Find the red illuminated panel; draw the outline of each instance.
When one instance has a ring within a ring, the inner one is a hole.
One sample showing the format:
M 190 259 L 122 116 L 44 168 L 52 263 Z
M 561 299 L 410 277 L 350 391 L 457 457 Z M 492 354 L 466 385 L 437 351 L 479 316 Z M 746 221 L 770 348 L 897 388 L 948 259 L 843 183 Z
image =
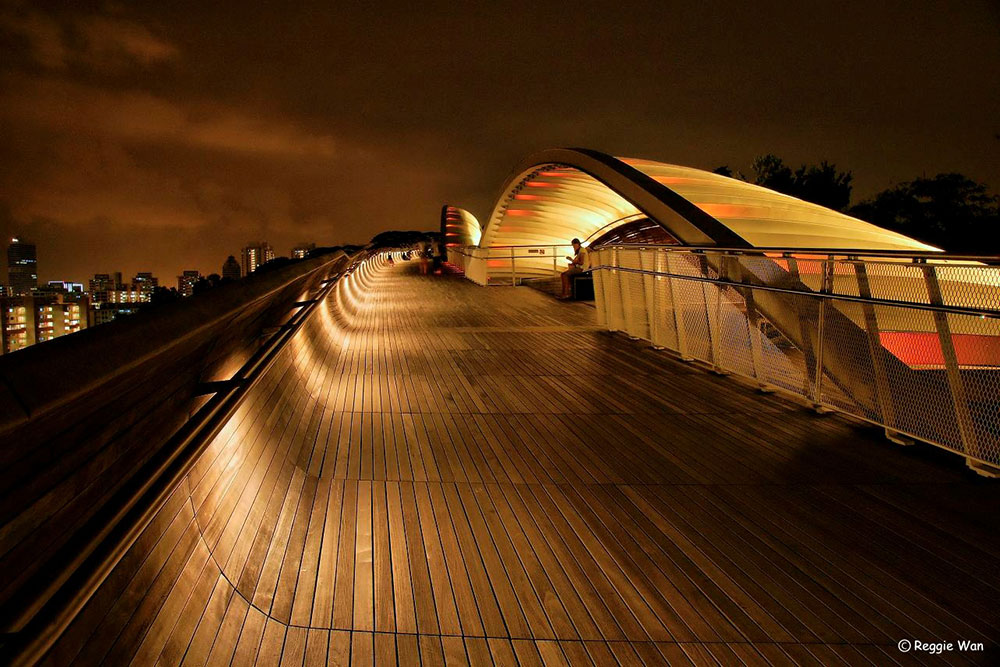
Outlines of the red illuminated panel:
M 529 194 L 524 194 L 520 193 L 514 195 L 514 199 L 519 200 L 526 200 L 530 201 L 539 200 L 543 199 L 543 197 L 539 195 Z
M 797 260 L 797 268 L 799 275 L 817 275 L 821 273 L 822 269 L 822 262 L 811 260 L 806 260 L 800 259 L 796 256 Z M 784 258 L 775 258 L 774 263 L 786 271 L 790 271 L 790 267 L 788 259 Z
M 529 187 L 542 188 L 550 188 L 557 187 L 557 184 L 549 182 L 537 181 L 528 181 L 525 185 Z
M 695 203 L 696 206 L 713 217 L 720 218 L 740 219 L 766 217 L 767 211 L 760 207 L 734 204 L 714 203 Z
M 879 332 L 880 342 L 892 354 L 911 367 L 943 367 L 945 362 L 938 334 L 934 332 Z M 1000 367 L 1000 337 L 971 334 L 952 334 L 952 340 L 959 366 Z
M 534 215 L 535 211 L 523 209 L 509 209 L 508 209 L 505 214 L 513 217 L 524 217 Z
M 561 171 L 545 171 L 539 172 L 539 176 L 554 177 L 561 177 L 574 176 L 580 173 L 575 170 L 563 170 Z

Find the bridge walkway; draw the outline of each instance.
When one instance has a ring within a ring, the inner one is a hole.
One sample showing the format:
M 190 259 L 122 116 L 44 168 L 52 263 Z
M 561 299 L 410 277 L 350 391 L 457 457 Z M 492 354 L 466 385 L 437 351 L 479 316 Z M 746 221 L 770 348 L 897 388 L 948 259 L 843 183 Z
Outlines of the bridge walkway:
M 996 491 L 933 450 L 892 446 L 877 430 L 833 415 L 824 416 L 598 329 L 593 309 L 521 288 L 480 288 L 454 276 L 420 277 L 411 264 L 375 268 L 371 263 L 336 290 L 297 336 L 47 658 L 52 664 L 356 664 L 615 664 L 913 664 L 895 648 L 900 639 L 983 641 L 988 647 L 1000 639 L 1000 534 Z M 947 661 L 971 665 L 983 655 L 950 653 Z

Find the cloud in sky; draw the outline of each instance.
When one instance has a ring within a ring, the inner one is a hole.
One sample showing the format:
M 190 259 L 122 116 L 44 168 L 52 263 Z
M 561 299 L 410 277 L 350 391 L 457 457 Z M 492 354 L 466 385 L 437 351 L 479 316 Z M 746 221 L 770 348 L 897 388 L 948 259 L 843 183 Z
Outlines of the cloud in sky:
M 0 29 L 27 43 L 29 53 L 37 63 L 48 70 L 65 70 L 77 62 L 93 69 L 115 71 L 131 65 L 146 66 L 178 57 L 176 46 L 152 33 L 148 28 L 137 22 L 108 15 L 77 13 L 71 10 L 54 14 L 45 14 L 21 3 L 8 3 L 0 17 Z

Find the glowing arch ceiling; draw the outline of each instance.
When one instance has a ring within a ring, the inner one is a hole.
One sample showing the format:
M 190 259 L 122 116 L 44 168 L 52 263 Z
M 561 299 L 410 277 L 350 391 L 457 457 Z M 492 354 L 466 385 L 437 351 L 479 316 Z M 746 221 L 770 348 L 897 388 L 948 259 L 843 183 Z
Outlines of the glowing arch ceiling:
M 704 216 L 692 216 L 690 211 L 653 216 L 636 205 L 633 192 L 619 192 L 604 183 L 622 172 L 636 171 L 655 182 L 652 188 L 632 187 L 632 191 L 647 190 L 639 194 L 648 196 L 657 184 L 667 189 L 666 195 L 678 196 L 713 219 L 753 247 L 894 250 L 927 251 L 933 247 L 838 212 L 735 179 L 697 169 L 638 159 L 618 159 L 602 156 L 601 164 L 587 158 L 598 153 L 559 149 L 560 157 L 581 156 L 580 166 L 565 161 L 541 163 L 520 171 L 507 185 L 486 225 L 480 245 L 565 244 L 571 238 L 590 239 L 619 225 L 649 215 L 679 239 L 693 245 L 700 244 L 676 226 L 682 217 L 684 225 L 704 226 Z
M 482 235 L 482 230 L 479 222 L 473 214 L 464 209 L 447 205 L 442 208 L 441 224 L 443 237 L 447 247 L 479 245 Z

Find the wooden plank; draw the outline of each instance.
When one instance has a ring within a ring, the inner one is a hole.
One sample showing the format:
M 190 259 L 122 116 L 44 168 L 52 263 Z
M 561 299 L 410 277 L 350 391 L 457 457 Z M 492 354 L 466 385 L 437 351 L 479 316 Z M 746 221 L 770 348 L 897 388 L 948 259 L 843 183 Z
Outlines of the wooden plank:
M 350 661 L 351 651 L 351 634 L 349 631 L 337 630 L 332 630 L 329 637 L 328 656 L 328 664 L 333 665 L 348 665 Z
M 409 572 L 412 584 L 417 627 L 419 632 L 426 634 L 437 634 L 440 627 L 437 616 L 433 585 L 430 575 L 430 569 L 418 515 L 413 484 L 399 484 L 406 541 L 406 553 L 409 559 Z
M 359 481 L 358 487 L 354 572 L 354 608 L 352 629 L 365 630 L 371 631 L 375 629 L 372 515 L 372 483 L 368 481 Z
M 333 629 L 352 628 L 354 619 L 354 586 L 356 577 L 355 573 L 357 508 L 358 488 L 356 482 L 346 482 L 344 487 L 343 508 L 339 533 L 338 560 L 334 587 L 332 625 Z
M 325 516 L 315 590 L 310 617 L 310 626 L 323 628 L 332 627 L 333 600 L 339 552 L 338 548 L 340 529 L 342 521 L 344 482 L 340 480 L 331 480 L 329 489 L 328 504 Z
M 291 626 L 287 630 L 284 644 L 281 655 L 281 665 L 301 666 L 304 661 L 308 633 L 308 629 Z
M 327 660 L 329 641 L 329 631 L 320 629 L 316 629 L 310 628 L 307 632 L 306 648 L 303 663 L 304 667 L 322 667 L 328 664 Z
M 440 637 L 432 635 L 419 635 L 418 639 L 420 655 L 420 664 L 429 667 L 445 667 L 446 664 Z
M 386 633 L 376 633 L 374 636 L 374 663 L 376 666 L 383 665 L 393 665 L 397 664 L 397 657 L 396 638 L 394 634 Z
M 351 633 L 351 667 L 372 667 L 374 664 L 375 651 L 374 653 L 374 640 L 372 632 L 358 632 L 356 631 Z
M 245 622 L 242 627 L 231 664 L 235 667 L 253 666 L 256 661 L 258 652 L 264 632 L 267 617 L 254 608 L 250 608 Z

